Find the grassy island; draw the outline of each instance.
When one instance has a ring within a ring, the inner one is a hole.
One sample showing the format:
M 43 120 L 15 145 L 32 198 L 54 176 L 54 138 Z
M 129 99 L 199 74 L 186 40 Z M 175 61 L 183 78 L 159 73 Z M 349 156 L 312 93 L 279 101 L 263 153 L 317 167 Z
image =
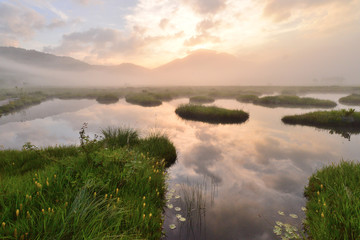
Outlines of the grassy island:
M 119 101 L 119 97 L 115 95 L 111 94 L 105 94 L 107 95 L 102 95 L 97 97 L 96 100 L 98 103 L 105 104 L 111 104 L 115 103 Z
M 240 95 L 236 97 L 236 100 L 240 102 L 247 103 L 252 103 L 260 98 L 256 95 L 248 94 L 244 94 L 246 95 Z
M 185 119 L 205 122 L 212 123 L 224 123 L 222 124 L 231 123 L 240 123 L 244 122 L 249 118 L 249 114 L 241 110 L 232 110 L 221 108 L 214 106 L 205 106 L 189 104 L 181 105 L 175 110 L 176 114 Z
M 329 100 L 324 100 L 312 98 L 305 97 L 303 98 L 297 96 L 285 95 L 280 95 L 278 96 L 268 96 L 260 98 L 254 100 L 253 103 L 259 105 L 271 107 L 292 107 L 309 108 L 313 107 L 324 108 L 332 108 L 338 105 L 334 102 Z
M 151 107 L 158 106 L 162 104 L 162 101 L 160 100 L 155 96 L 151 94 L 147 93 L 132 93 L 134 94 L 130 94 L 125 97 L 126 102 L 146 107 Z
M 339 127 L 360 128 L 360 112 L 355 112 L 354 109 L 344 110 L 323 111 L 312 112 L 304 114 L 288 116 L 284 116 L 282 119 L 283 122 L 289 124 L 295 124 L 312 126 L 319 127 Z
M 349 95 L 345 97 L 340 98 L 339 101 L 341 103 L 347 105 L 360 105 L 360 94 L 352 94 L 350 95 Z
M 198 104 L 207 103 L 212 103 L 216 100 L 215 99 L 209 96 L 194 96 L 190 98 L 189 99 L 190 103 L 200 103 Z
M 80 132 L 81 146 L 67 146 L 38 148 L 28 143 L 24 145 L 23 150 L 0 150 L 0 174 L 1 178 L 0 193 L 0 236 L 4 239 L 152 239 L 160 239 L 162 235 L 163 209 L 165 202 L 165 165 L 169 163 L 167 158 L 172 151 L 171 162 L 176 160 L 176 150 L 166 137 L 158 135 L 140 139 L 134 130 L 108 129 L 104 130 L 104 139 L 98 140 L 89 138 L 85 133 L 85 126 Z
M 309 183 L 305 190 L 305 195 L 308 200 L 306 206 L 307 209 L 306 214 L 305 229 L 310 239 L 358 239 L 360 235 L 360 189 L 359 185 L 360 179 L 360 164 L 351 162 L 341 162 L 340 164 L 328 166 L 318 171 L 309 179 Z

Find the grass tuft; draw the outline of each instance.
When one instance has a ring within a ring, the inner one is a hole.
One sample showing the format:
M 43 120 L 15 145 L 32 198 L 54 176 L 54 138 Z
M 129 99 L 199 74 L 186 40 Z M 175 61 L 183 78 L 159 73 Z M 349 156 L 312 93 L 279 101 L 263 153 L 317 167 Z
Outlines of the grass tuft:
M 310 239 L 342 239 L 347 240 L 354 239 L 358 239 L 360 235 L 360 189 L 359 185 L 360 179 L 360 164 L 352 162 L 343 162 L 336 165 L 327 166 L 317 172 L 309 178 L 309 183 L 305 190 L 305 195 L 308 201 L 306 207 L 306 223 L 305 227 Z

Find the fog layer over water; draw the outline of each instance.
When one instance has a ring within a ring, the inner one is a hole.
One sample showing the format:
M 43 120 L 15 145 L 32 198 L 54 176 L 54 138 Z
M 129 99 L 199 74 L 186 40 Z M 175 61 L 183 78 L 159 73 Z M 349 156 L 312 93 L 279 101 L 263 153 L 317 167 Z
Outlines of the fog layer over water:
M 7 148 L 20 148 L 24 143 L 30 141 L 33 145 L 42 146 L 60 144 L 79 144 L 78 133 L 83 123 L 88 122 L 88 132 L 91 136 L 107 126 L 120 126 L 137 128 L 143 136 L 153 131 L 165 132 L 174 143 L 178 152 L 178 162 L 169 169 L 169 189 L 175 188 L 175 195 L 179 194 L 182 198 L 170 200 L 174 206 L 180 206 L 181 210 L 177 212 L 174 208 L 165 210 L 166 218 L 164 228 L 168 239 L 275 239 L 272 229 L 276 220 L 301 225 L 301 219 L 293 219 L 288 216 L 289 213 L 295 213 L 302 217 L 301 207 L 305 205 L 303 190 L 309 176 L 322 166 L 342 160 L 358 160 L 360 135 L 352 135 L 350 141 L 336 134 L 332 135 L 326 130 L 320 130 L 310 127 L 284 125 L 280 118 L 285 115 L 309 112 L 316 109 L 280 108 L 270 108 L 240 103 L 234 100 L 217 100 L 215 104 L 226 108 L 241 109 L 251 114 L 249 120 L 242 124 L 218 125 L 182 120 L 175 113 L 175 107 L 182 103 L 187 103 L 189 99 L 181 99 L 165 102 L 161 106 L 149 108 L 127 104 L 124 99 L 115 104 L 102 105 L 93 100 L 52 100 L 11 115 L 0 117 L 0 144 Z M 206 184 L 208 188 L 202 188 L 205 210 L 201 210 L 195 218 L 190 218 L 186 211 L 196 212 L 196 205 L 191 209 L 185 209 L 184 189 L 189 185 L 193 186 L 197 184 Z M 316 96 L 335 100 L 345 95 L 316 95 Z M 175 214 L 181 214 L 187 218 L 185 222 L 178 221 Z M 177 229 L 169 230 L 169 224 L 175 224 Z M 285 211 L 285 216 L 278 215 L 278 211 Z

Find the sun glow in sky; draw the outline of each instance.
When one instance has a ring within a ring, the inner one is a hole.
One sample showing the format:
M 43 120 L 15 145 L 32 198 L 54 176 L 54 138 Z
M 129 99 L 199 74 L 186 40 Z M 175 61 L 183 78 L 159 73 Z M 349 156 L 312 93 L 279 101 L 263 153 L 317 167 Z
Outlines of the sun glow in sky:
M 308 56 L 314 50 L 334 52 L 334 48 L 344 47 L 343 52 L 355 47 L 355 51 L 359 52 L 358 44 L 360 33 L 360 0 L 189 0 L 32 0 L 0 0 L 0 46 L 14 46 L 42 51 L 58 55 L 70 56 L 94 64 L 119 64 L 125 62 L 130 62 L 152 68 L 188 54 L 199 49 L 208 49 L 231 54 L 243 59 L 259 61 L 265 61 L 292 56 Z

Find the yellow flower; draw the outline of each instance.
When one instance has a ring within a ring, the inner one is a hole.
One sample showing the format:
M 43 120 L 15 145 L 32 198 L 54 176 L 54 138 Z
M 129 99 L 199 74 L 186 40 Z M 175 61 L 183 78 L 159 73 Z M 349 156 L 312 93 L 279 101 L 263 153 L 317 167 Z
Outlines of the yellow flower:
M 6 223 L 4 222 L 2 222 L 2 228 L 5 229 L 5 227 Z
M 51 208 L 49 206 L 48 211 L 49 212 L 51 212 Z
M 117 203 L 120 201 L 119 196 L 117 199 Z
M 54 174 L 54 178 L 56 178 L 56 174 Z
M 151 181 L 151 176 L 149 176 L 149 181 Z
M 146 205 L 145 201 L 143 204 L 143 207 L 147 206 Z
M 17 209 L 16 212 L 16 217 L 20 216 L 19 215 L 19 209 Z
M 30 218 L 31 217 L 29 211 L 27 211 L 27 218 Z
M 144 213 L 143 215 L 143 219 L 145 219 L 146 215 Z
M 95 199 L 96 197 L 96 193 L 95 191 L 93 195 L 94 197 Z
M 118 194 L 119 190 L 120 189 L 116 188 L 116 194 Z
M 150 213 L 149 216 L 150 219 L 152 217 L 152 213 Z
M 324 213 L 322 211 L 321 216 L 323 219 L 324 217 Z
M 144 195 L 143 197 L 143 201 L 145 201 L 146 197 Z
M 317 193 L 318 197 L 320 194 L 320 192 L 318 190 Z
M 323 189 L 323 184 L 320 185 L 321 189 Z
M 324 202 L 323 206 L 326 206 L 326 202 Z
M 110 194 L 110 199 L 112 199 L 112 194 Z
M 44 209 L 41 210 L 43 214 L 45 213 Z
M 49 183 L 47 179 L 46 184 L 48 187 L 49 185 Z
M 105 201 L 107 198 L 108 194 L 105 194 Z

